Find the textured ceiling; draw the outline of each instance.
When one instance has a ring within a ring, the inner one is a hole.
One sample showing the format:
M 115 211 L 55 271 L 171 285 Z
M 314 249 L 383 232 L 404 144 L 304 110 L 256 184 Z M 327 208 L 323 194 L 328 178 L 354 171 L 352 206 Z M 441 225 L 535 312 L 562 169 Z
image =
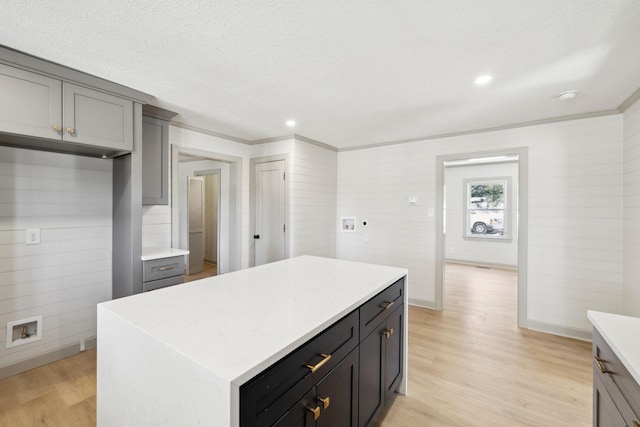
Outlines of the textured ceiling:
M 640 87 L 640 0 L 388 0 L 254 1 L 134 0 L 54 1 L 1 0 L 0 5 L 0 43 L 10 47 L 155 95 L 154 104 L 180 113 L 176 121 L 249 141 L 296 133 L 341 148 L 440 135 L 616 109 Z M 580 90 L 578 98 L 560 103 L 553 95 L 568 89 Z M 487 87 L 476 87 L 472 80 L 485 72 L 495 77 Z M 299 123 L 293 131 L 284 125 L 290 117 Z

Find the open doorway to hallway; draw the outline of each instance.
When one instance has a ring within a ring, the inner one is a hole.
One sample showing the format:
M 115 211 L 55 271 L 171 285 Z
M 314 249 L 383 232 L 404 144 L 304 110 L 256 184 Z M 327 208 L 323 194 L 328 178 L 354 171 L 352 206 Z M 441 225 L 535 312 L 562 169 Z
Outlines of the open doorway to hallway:
M 193 280 L 237 270 L 241 264 L 241 221 L 240 214 L 242 159 L 196 149 L 172 146 L 172 171 L 176 171 L 172 176 L 172 246 L 191 251 L 187 258 L 187 281 Z
M 527 148 L 514 148 L 494 152 L 470 153 L 438 157 L 438 214 L 437 223 L 438 229 L 436 251 L 437 266 L 436 281 L 436 307 L 441 310 L 446 309 L 444 296 L 449 262 L 485 267 L 494 267 L 510 269 L 517 272 L 517 299 L 515 305 L 518 326 L 526 327 L 527 312 L 526 291 L 527 158 Z

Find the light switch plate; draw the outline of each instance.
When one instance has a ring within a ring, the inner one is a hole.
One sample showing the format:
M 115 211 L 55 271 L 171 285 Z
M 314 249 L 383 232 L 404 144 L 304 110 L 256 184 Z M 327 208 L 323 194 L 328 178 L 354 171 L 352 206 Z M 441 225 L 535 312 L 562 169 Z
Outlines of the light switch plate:
M 40 236 L 40 229 L 27 229 L 26 232 L 26 244 L 29 245 L 39 244 L 41 243 Z

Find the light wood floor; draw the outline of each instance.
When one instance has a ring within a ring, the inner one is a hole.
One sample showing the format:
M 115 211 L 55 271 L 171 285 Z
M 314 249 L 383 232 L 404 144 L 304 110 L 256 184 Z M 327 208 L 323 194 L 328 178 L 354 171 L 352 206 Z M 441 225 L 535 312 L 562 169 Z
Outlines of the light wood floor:
M 448 426 L 547 426 L 551 427 L 572 426 L 591 426 L 592 408 L 592 368 L 590 343 L 516 328 L 516 272 L 452 264 L 446 267 L 445 311 L 437 312 L 413 307 L 409 307 L 409 395 L 396 398 L 383 423 L 383 427 Z
M 185 282 L 189 282 L 194 280 L 198 280 L 203 278 L 210 277 L 217 275 L 217 265 L 204 261 L 204 271 L 190 275 L 185 275 Z
M 516 324 L 516 273 L 502 270 L 491 270 L 453 264 L 447 266 L 447 279 L 445 289 L 445 312 L 439 312 L 413 307 L 409 307 L 409 395 L 398 397 L 383 422 L 382 427 L 476 426 L 480 427 L 543 426 L 591 426 L 591 363 L 589 343 L 518 329 Z M 95 425 L 95 350 L 91 350 L 37 369 L 0 381 L 0 427 L 47 426 L 82 427 Z

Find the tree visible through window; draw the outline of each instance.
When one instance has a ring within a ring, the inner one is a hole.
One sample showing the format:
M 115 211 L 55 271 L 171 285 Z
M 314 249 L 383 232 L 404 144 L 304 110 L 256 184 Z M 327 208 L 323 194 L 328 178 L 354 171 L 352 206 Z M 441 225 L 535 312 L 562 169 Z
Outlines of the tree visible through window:
M 505 232 L 507 183 L 506 180 L 484 181 L 472 181 L 470 180 L 466 182 L 467 186 L 466 197 L 467 212 L 466 219 L 466 231 L 465 235 L 469 236 L 496 237 L 501 237 L 505 236 Z

